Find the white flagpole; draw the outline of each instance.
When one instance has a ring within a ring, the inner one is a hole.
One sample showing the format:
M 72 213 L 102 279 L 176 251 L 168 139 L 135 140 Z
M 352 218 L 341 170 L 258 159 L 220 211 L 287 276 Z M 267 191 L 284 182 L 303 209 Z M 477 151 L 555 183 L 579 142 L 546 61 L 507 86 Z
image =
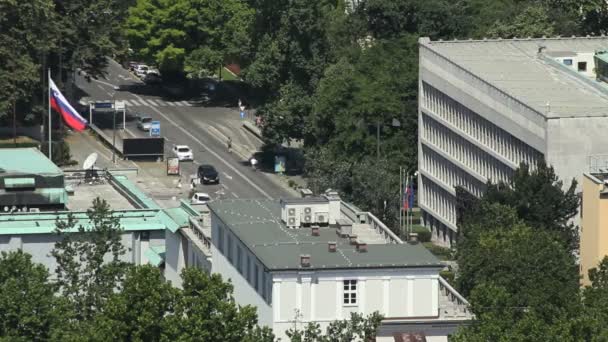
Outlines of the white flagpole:
M 49 137 L 48 152 L 48 157 L 52 162 L 52 135 L 51 114 L 51 89 L 50 85 L 51 77 L 51 71 L 49 67 L 48 72 L 48 83 L 47 81 L 48 87 L 48 133 Z

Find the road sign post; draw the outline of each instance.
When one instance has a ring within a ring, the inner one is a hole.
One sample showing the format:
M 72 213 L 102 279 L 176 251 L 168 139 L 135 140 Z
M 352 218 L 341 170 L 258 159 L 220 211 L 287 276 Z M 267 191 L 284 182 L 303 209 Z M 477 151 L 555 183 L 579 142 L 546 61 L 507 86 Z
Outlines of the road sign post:
M 160 137 L 160 121 L 153 121 L 151 122 L 150 135 L 152 137 Z

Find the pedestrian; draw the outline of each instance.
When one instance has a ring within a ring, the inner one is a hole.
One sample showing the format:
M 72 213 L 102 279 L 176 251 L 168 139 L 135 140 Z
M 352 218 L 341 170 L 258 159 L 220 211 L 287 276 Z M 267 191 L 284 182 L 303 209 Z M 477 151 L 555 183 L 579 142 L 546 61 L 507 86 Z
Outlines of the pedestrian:
M 258 162 L 256 158 L 255 160 L 255 157 L 252 157 L 250 161 L 251 165 L 254 170 L 254 171 L 258 169 L 256 167 Z

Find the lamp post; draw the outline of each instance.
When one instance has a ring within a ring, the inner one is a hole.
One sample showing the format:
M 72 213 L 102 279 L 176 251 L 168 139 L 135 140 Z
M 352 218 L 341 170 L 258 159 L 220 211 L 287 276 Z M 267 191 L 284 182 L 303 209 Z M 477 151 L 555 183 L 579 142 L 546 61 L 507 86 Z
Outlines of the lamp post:
M 113 133 L 112 152 L 112 162 L 115 166 L 116 163 L 115 154 L 116 144 L 115 146 L 116 136 L 116 115 L 115 102 L 114 98 L 115 92 L 111 93 L 112 97 L 112 101 L 113 129 Z
M 377 148 L 377 160 L 379 163 L 380 157 L 380 127 L 382 126 L 380 120 L 378 119 L 376 123 L 376 128 Z M 399 120 L 395 118 L 393 118 L 391 122 L 391 126 L 394 127 L 400 127 L 401 125 Z

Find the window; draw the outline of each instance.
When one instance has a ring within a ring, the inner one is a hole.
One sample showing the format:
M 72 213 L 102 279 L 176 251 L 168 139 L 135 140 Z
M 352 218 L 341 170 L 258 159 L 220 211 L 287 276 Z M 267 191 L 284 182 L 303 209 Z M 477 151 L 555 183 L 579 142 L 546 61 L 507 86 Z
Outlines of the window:
M 343 304 L 346 305 L 356 305 L 357 303 L 357 280 L 344 280 L 343 283 Z
M 258 266 L 259 265 L 255 264 L 254 271 L 254 287 L 257 292 L 259 288 L 259 275 Z
M 251 283 L 252 280 L 251 279 L 252 268 L 251 259 L 249 255 L 247 255 L 246 272 L 246 278 L 249 283 Z
M 573 60 L 571 59 L 564 59 L 563 62 L 564 65 L 572 66 L 573 62 Z
M 236 247 L 237 253 L 237 258 L 236 262 L 237 266 L 237 271 L 238 269 L 239 273 L 243 274 L 242 261 L 242 252 L 240 246 L 238 246 Z
M 224 253 L 224 232 L 222 227 L 221 226 L 217 226 L 218 232 L 218 245 L 220 252 Z
M 581 72 L 586 72 L 587 70 L 587 63 L 585 62 L 578 62 L 578 71 Z
M 226 253 L 231 264 L 232 263 L 233 263 L 232 243 L 232 241 L 231 236 L 228 235 L 227 238 L 227 253 Z

